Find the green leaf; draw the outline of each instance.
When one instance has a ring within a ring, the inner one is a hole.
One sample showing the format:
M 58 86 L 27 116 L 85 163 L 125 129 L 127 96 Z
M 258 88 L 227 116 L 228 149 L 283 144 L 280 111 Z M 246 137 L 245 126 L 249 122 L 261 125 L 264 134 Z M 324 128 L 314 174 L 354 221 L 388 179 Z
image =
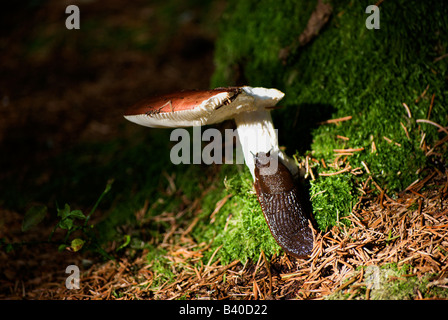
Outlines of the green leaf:
M 130 235 L 124 235 L 124 243 L 117 248 L 116 251 L 118 251 L 124 248 L 129 245 L 129 244 L 131 240 L 131 239 Z
M 70 206 L 67 204 L 65 204 L 64 209 L 59 209 L 58 207 L 57 211 L 58 213 L 57 215 L 63 219 L 67 217 L 70 213 Z
M 85 241 L 79 238 L 77 238 L 72 240 L 71 245 L 72 250 L 75 252 L 79 251 L 83 246 L 85 242 Z
M 109 179 L 106 186 L 105 191 L 104 189 L 104 194 L 108 193 L 110 190 L 114 181 L 114 179 Z
M 22 224 L 22 231 L 24 232 L 29 230 L 38 224 L 43 220 L 47 213 L 47 207 L 43 205 L 37 205 L 32 207 L 26 212 Z
M 70 212 L 68 216 L 72 218 L 74 218 L 84 220 L 86 219 L 86 217 L 81 210 L 74 210 Z
M 70 230 L 73 226 L 73 220 L 70 218 L 66 218 L 64 219 L 59 222 L 59 226 L 61 229 L 65 229 Z

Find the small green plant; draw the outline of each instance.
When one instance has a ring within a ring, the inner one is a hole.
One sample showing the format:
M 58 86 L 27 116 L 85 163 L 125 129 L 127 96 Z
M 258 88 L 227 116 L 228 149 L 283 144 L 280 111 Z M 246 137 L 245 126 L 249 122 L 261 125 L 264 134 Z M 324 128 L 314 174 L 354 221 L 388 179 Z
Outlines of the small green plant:
M 84 248 L 99 253 L 104 257 L 108 259 L 113 259 L 102 247 L 95 232 L 95 226 L 88 223 L 103 198 L 110 190 L 114 180 L 109 180 L 106 187 L 97 200 L 90 212 L 86 215 L 80 210 L 72 210 L 68 204 L 65 204 L 63 208 L 57 208 L 57 216 L 59 219 L 49 236 L 48 241 L 41 241 L 43 242 L 58 244 L 58 249 L 63 250 L 67 249 L 74 252 L 77 252 Z M 25 214 L 22 224 L 22 231 L 26 232 L 35 227 L 44 220 L 48 212 L 48 208 L 44 205 L 39 204 L 32 207 Z M 14 243 L 8 243 L 5 238 L 0 240 L 0 247 L 9 252 L 15 248 L 24 245 L 31 244 L 26 242 Z M 57 230 L 62 230 L 65 234 L 62 241 L 52 241 Z M 122 248 L 129 243 L 129 239 L 125 239 L 125 243 L 119 247 Z
M 52 233 L 50 234 L 49 241 L 51 241 L 55 231 L 59 228 L 67 231 L 63 243 L 59 247 L 60 251 L 64 249 L 68 246 L 66 244 L 71 234 L 78 230 L 82 230 L 85 234 L 86 232 L 81 225 L 78 225 L 78 221 L 85 221 L 87 217 L 83 214 L 81 210 L 70 210 L 70 206 L 66 203 L 63 209 L 57 209 L 57 216 L 61 218 L 60 220 L 53 229 Z M 85 241 L 80 238 L 72 239 L 73 246 L 69 246 L 74 252 L 79 251 L 84 245 Z
M 104 257 L 108 259 L 113 259 L 102 247 L 94 231 L 94 224 L 89 225 L 89 221 L 103 198 L 110 190 L 113 182 L 113 180 L 109 180 L 104 190 L 87 216 L 80 210 L 71 210 L 69 205 L 66 203 L 63 209 L 57 209 L 60 220 L 53 229 L 52 233 L 50 235 L 49 240 L 50 242 L 55 232 L 58 229 L 67 230 L 63 241 L 59 246 L 59 250 L 69 249 L 75 253 L 85 247 L 95 252 L 99 253 Z M 77 236 L 72 236 L 77 232 Z

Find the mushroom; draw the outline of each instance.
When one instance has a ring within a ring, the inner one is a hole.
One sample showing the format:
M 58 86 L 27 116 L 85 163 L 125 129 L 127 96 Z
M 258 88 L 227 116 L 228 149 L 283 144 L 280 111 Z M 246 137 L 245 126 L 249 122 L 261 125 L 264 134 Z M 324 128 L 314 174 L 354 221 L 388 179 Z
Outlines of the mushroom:
M 273 192 L 288 192 L 292 190 L 289 185 L 293 176 L 297 175 L 298 169 L 293 160 L 279 149 L 277 134 L 272 121 L 270 110 L 285 94 L 276 89 L 244 86 L 198 91 L 186 91 L 159 96 L 141 101 L 128 109 L 124 116 L 128 120 L 140 125 L 157 128 L 184 127 L 210 125 L 234 118 L 236 124 L 238 137 L 242 148 L 245 162 L 249 169 L 255 182 L 257 194 L 267 222 L 274 237 L 280 245 L 289 253 L 297 257 L 303 257 L 310 253 L 312 246 L 312 234 L 308 225 L 302 226 L 304 219 L 302 207 L 298 201 L 299 210 L 295 203 L 291 206 L 297 209 L 283 211 L 278 214 L 269 211 L 275 207 L 265 205 L 269 198 L 269 192 L 264 192 L 264 197 L 260 192 L 263 188 L 257 188 L 257 184 L 264 175 L 273 175 L 263 180 L 263 185 L 271 183 L 276 184 L 280 187 L 269 189 Z M 298 221 L 302 221 L 300 227 L 290 229 L 284 228 L 287 221 Z M 288 186 L 285 190 L 280 185 L 287 180 Z M 285 203 L 282 207 L 287 208 L 289 204 Z M 298 241 L 302 236 L 306 241 Z M 277 155 L 281 162 L 277 162 Z M 274 210 L 281 210 L 279 206 Z
M 218 123 L 228 119 L 234 119 L 237 127 L 238 136 L 241 143 L 245 162 L 255 180 L 254 170 L 255 166 L 254 155 L 260 152 L 276 152 L 294 176 L 298 173 L 298 169 L 293 160 L 279 149 L 277 135 L 272 120 L 269 109 L 273 107 L 277 102 L 283 98 L 284 94 L 277 89 L 255 88 L 246 86 L 242 87 L 217 88 L 213 90 L 195 91 L 186 91 L 165 95 L 143 100 L 128 109 L 124 116 L 128 120 L 140 125 L 157 128 L 187 127 L 208 125 Z

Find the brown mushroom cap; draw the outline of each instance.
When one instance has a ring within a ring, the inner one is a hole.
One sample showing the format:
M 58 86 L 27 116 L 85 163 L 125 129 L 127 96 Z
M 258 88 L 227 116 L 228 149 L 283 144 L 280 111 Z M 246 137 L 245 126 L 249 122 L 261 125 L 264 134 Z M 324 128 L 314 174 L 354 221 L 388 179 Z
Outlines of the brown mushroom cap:
M 157 96 L 145 99 L 138 102 L 125 111 L 125 116 L 144 114 L 151 114 L 171 112 L 176 111 L 191 110 L 198 106 L 204 101 L 214 96 L 219 93 L 228 93 L 229 96 L 238 94 L 240 90 L 239 88 L 218 88 L 218 89 L 198 91 L 198 90 L 184 91 L 162 95 Z
M 124 115 L 126 119 L 141 125 L 152 127 L 181 127 L 196 126 L 216 123 L 231 118 L 236 114 L 240 112 L 254 110 L 253 97 L 249 95 L 239 87 L 230 87 L 228 88 L 219 88 L 211 90 L 193 91 L 183 91 L 175 93 L 158 96 L 140 101 L 127 110 Z M 237 105 L 231 105 L 238 97 L 240 101 Z

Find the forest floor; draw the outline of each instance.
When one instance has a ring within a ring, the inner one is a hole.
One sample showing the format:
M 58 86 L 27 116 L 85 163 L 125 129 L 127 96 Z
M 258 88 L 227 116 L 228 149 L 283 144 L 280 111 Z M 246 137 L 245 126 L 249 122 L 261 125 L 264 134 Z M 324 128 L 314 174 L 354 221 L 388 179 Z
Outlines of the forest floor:
M 103 262 L 66 252 L 55 253 L 55 247 L 42 245 L 21 249 L 21 258 L 8 263 L 9 267 L 2 272 L 10 279 L 1 281 L 2 292 L 9 290 L 8 299 L 196 299 L 320 299 L 324 298 L 345 299 L 414 299 L 447 298 L 448 236 L 447 199 L 448 181 L 446 175 L 434 171 L 427 180 L 417 183 L 400 197 L 393 199 L 386 194 L 369 198 L 370 189 L 365 189 L 367 200 L 362 198 L 348 218 L 352 223 L 352 227 L 348 228 L 341 224 L 326 232 L 315 232 L 315 245 L 311 257 L 306 260 L 293 259 L 284 254 L 267 258 L 262 251 L 258 261 L 234 262 L 224 265 L 219 262 L 200 264 L 202 253 L 207 247 L 200 248 L 186 232 L 177 243 L 169 242 L 170 234 L 165 234 L 168 257 L 175 265 L 183 265 L 181 269 L 173 267 L 174 279 L 155 288 L 151 285 L 159 276 L 147 259 L 148 252 L 144 250 L 133 256 L 127 253 L 114 260 Z M 60 266 L 69 264 L 82 265 L 81 285 L 79 290 L 67 290 L 64 284 L 67 276 Z M 20 218 L 11 212 L 10 219 L 16 218 L 16 228 L 20 229 Z M 423 187 L 434 190 L 419 193 Z M 27 276 L 18 277 L 26 268 Z

